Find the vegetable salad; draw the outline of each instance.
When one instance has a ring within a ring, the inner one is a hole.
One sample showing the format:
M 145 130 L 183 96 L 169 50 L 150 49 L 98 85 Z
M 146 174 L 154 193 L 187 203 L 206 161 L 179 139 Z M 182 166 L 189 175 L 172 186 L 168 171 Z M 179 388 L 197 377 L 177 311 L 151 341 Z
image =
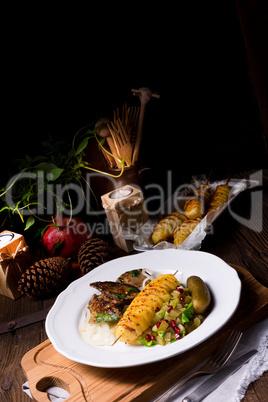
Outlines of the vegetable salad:
M 139 337 L 139 342 L 147 347 L 150 347 L 157 344 L 164 346 L 170 343 L 172 343 L 182 338 L 191 332 L 199 326 L 200 326 L 204 319 L 203 315 L 198 315 L 194 313 L 192 298 L 189 290 L 182 285 L 179 285 L 174 291 L 164 296 L 164 302 L 161 309 L 156 308 L 155 315 L 150 326 L 143 335 Z

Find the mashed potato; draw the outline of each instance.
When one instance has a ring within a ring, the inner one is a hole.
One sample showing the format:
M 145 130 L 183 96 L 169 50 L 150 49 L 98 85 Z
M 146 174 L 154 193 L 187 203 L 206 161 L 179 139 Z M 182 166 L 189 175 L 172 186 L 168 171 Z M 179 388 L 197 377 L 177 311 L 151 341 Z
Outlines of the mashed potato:
M 79 327 L 83 340 L 87 343 L 93 346 L 111 346 L 116 338 L 114 334 L 114 328 L 117 323 L 110 324 L 105 322 L 96 323 L 89 323 L 90 313 L 89 309 L 86 307 L 82 313 Z

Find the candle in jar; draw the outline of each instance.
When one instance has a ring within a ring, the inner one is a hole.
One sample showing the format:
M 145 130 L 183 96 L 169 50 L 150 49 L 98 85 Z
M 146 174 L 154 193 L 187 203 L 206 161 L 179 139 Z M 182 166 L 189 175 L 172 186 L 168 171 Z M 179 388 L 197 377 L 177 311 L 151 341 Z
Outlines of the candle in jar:
M 0 247 L 11 241 L 13 239 L 14 235 L 13 233 L 6 233 L 4 234 L 0 234 Z
M 109 194 L 109 198 L 114 199 L 119 199 L 124 198 L 130 195 L 133 191 L 131 188 L 123 188 L 116 190 Z

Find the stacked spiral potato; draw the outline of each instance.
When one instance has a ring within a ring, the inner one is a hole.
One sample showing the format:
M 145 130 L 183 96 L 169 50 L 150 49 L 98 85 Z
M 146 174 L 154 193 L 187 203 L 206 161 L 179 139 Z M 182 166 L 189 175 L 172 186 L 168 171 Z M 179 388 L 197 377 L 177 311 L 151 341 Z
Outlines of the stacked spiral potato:
M 208 213 L 215 210 L 220 206 L 227 202 L 230 190 L 230 186 L 227 184 L 218 185 L 215 190 L 212 196 L 210 188 L 208 184 L 200 184 L 199 188 L 196 189 L 194 197 L 187 201 L 184 206 L 184 214 L 178 212 L 174 212 L 159 221 L 154 228 L 152 235 L 152 240 L 154 244 L 156 244 L 162 241 L 173 241 L 176 246 L 180 245 L 192 232 L 204 216 Z

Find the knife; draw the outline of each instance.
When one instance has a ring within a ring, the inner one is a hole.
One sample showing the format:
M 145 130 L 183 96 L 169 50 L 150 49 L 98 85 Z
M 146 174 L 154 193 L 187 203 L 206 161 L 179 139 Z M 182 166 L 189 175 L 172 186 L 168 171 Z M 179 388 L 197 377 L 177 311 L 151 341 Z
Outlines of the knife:
M 23 317 L 18 318 L 14 320 L 0 324 L 0 334 L 2 334 L 13 331 L 14 330 L 34 323 L 39 322 L 45 319 L 50 309 L 49 307 L 48 309 L 42 310 L 28 315 Z
M 185 397 L 182 402 L 199 402 L 215 389 L 222 383 L 232 374 L 236 371 L 249 360 L 253 355 L 257 353 L 257 350 L 252 350 L 237 358 L 236 360 L 224 367 L 217 373 L 213 375 L 207 380 L 193 391 L 190 395 Z

